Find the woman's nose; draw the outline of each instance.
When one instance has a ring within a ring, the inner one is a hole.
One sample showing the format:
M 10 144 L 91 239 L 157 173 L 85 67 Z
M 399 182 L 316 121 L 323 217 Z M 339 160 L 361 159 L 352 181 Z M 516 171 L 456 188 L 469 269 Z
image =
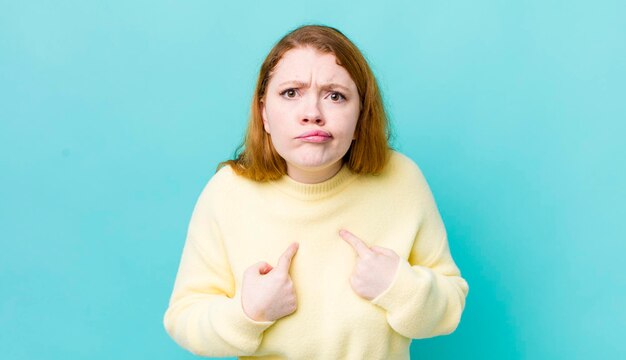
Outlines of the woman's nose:
M 300 120 L 301 124 L 310 124 L 312 123 L 318 125 L 324 125 L 325 122 L 323 118 L 318 99 L 309 99 L 304 106 L 303 112 L 302 112 Z
M 325 122 L 324 121 L 320 116 L 306 116 L 301 119 L 301 123 L 304 124 L 313 123 L 317 125 L 324 125 Z

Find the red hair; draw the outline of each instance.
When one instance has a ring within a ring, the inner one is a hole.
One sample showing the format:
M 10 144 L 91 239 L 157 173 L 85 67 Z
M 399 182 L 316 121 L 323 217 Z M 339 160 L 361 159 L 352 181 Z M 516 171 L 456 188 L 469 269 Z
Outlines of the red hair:
M 391 135 L 388 121 L 377 82 L 367 62 L 361 52 L 348 38 L 335 28 L 318 25 L 306 25 L 295 29 L 283 37 L 271 50 L 261 66 L 251 106 L 251 113 L 247 130 L 243 143 L 237 149 L 235 159 L 225 161 L 219 164 L 218 169 L 229 164 L 236 173 L 256 181 L 277 180 L 287 173 L 287 164 L 274 148 L 269 135 L 264 131 L 261 107 L 273 70 L 284 54 L 289 50 L 300 47 L 311 47 L 323 53 L 332 53 L 336 58 L 337 64 L 345 68 L 355 83 L 359 93 L 361 108 L 355 131 L 355 139 L 342 159 L 353 172 L 360 174 L 376 174 L 381 172 L 388 160 L 390 146 L 389 142 Z

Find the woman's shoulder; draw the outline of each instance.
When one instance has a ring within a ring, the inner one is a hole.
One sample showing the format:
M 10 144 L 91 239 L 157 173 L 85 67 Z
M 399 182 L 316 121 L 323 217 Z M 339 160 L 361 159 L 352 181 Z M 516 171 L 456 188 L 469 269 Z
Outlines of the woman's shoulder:
M 223 191 L 228 191 L 228 189 L 241 188 L 245 184 L 252 181 L 242 176 L 237 174 L 233 169 L 231 164 L 224 164 L 223 166 L 219 167 L 217 171 L 213 174 L 207 182 L 206 186 L 209 190 L 222 192 Z
M 396 150 L 390 150 L 389 160 L 383 172 L 387 173 L 391 176 L 398 178 L 410 178 L 414 180 L 423 180 L 423 175 L 422 171 L 416 162 L 408 156 Z
M 229 182 L 237 178 L 237 176 L 235 172 L 232 168 L 231 164 L 230 165 L 229 163 L 221 165 L 212 177 L 210 181 L 217 182 L 215 183 L 225 182 Z
M 202 189 L 200 197 L 206 201 L 215 202 L 215 201 L 220 202 L 224 200 L 227 196 L 233 192 L 233 190 L 241 187 L 240 183 L 243 179 L 242 177 L 237 175 L 231 167 L 228 164 L 221 167 L 206 180 Z
M 388 161 L 383 171 L 378 177 L 381 185 L 393 192 L 398 192 L 406 194 L 414 193 L 419 196 L 422 196 L 425 190 L 430 191 L 429 187 L 425 177 L 421 169 L 413 159 L 406 155 L 396 150 L 391 150 Z

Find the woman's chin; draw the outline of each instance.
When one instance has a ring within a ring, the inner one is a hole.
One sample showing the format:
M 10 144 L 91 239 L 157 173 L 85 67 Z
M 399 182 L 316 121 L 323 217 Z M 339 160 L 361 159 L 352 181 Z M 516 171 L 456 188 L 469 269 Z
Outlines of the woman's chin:
M 306 158 L 308 159 L 299 159 L 296 161 L 288 161 L 288 172 L 292 173 L 295 172 L 302 174 L 308 174 L 314 176 L 324 174 L 328 172 L 336 172 L 341 166 L 341 159 L 336 160 L 318 159 Z
M 293 167 L 297 168 L 301 171 L 310 172 L 315 172 L 324 171 L 336 166 L 337 160 L 331 161 L 320 159 L 308 159 L 290 163 Z

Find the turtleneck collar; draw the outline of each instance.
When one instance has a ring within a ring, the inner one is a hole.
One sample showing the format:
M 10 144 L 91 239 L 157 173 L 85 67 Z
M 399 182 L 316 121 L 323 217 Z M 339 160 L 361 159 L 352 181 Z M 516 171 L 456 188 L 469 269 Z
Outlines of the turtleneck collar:
M 341 190 L 356 178 L 357 174 L 353 173 L 344 163 L 340 170 L 332 177 L 322 182 L 313 184 L 302 183 L 295 180 L 286 175 L 276 181 L 269 182 L 288 195 L 304 200 L 315 200 L 327 197 Z

